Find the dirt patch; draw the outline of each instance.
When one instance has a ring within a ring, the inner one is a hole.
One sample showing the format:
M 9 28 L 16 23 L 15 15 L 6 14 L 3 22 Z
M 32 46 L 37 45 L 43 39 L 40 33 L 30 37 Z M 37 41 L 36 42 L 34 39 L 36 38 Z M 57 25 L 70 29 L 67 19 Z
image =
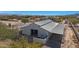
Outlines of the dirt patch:
M 64 48 L 79 48 L 79 44 L 78 39 L 77 39 L 75 34 L 73 30 L 67 25 L 65 25 L 65 34 L 64 32 L 65 35 L 64 40 L 62 45 L 61 43 L 61 47 Z
M 12 42 L 13 44 L 13 41 L 9 39 L 5 40 L 0 40 L 0 48 L 9 48 L 11 46 L 9 46 Z

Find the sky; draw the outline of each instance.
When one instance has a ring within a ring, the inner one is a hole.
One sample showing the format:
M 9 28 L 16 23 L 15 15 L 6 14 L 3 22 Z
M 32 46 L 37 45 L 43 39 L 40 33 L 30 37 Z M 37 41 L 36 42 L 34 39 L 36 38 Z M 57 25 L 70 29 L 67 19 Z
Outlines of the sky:
M 4 14 L 11 15 L 66 15 L 75 14 L 79 14 L 79 11 L 0 11 L 0 15 L 6 15 Z

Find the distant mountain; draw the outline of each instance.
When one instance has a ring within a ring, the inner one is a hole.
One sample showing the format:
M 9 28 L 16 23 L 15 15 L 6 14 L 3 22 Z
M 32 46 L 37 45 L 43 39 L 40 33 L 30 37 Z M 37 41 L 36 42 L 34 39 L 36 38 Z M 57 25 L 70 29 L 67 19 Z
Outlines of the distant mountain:
M 70 16 L 79 16 L 79 14 L 69 14 L 71 15 L 67 15 Z
M 76 16 L 74 17 L 79 18 L 79 14 L 74 14 L 71 16 Z
M 79 14 L 71 14 L 69 15 L 65 15 L 68 16 L 72 16 L 78 18 L 79 18 Z

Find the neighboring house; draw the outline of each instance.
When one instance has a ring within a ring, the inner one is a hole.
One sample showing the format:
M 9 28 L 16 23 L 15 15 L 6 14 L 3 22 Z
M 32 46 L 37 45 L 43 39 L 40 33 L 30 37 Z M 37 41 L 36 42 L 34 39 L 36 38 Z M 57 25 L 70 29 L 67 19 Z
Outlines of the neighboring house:
M 79 18 L 79 16 L 76 16 L 76 18 Z
M 79 31 L 78 34 L 79 36 Z
M 36 22 L 25 24 L 25 25 L 21 27 L 22 33 L 23 35 L 34 36 L 32 37 L 42 38 L 42 39 L 50 37 L 51 34 L 53 33 L 61 35 L 63 35 L 64 29 L 64 24 L 60 24 L 52 21 L 53 20 L 47 19 L 49 20 L 44 20 Z
M 13 29 L 18 29 L 19 25 L 20 26 L 24 24 L 20 21 L 4 21 L 0 20 L 0 23 L 4 24 L 8 26 L 9 26 L 9 24 L 12 29 L 15 28 Z
M 79 24 L 77 24 L 75 25 L 74 26 L 78 31 L 79 29 Z

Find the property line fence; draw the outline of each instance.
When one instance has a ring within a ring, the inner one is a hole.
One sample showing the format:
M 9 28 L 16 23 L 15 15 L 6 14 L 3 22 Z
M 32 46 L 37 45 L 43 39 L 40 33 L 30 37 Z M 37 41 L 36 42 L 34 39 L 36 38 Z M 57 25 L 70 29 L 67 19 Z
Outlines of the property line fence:
M 76 37 L 78 40 L 79 42 L 79 37 L 78 32 L 75 28 L 73 24 L 70 22 L 69 23 L 69 24 L 71 28 L 74 32 L 76 36 Z

